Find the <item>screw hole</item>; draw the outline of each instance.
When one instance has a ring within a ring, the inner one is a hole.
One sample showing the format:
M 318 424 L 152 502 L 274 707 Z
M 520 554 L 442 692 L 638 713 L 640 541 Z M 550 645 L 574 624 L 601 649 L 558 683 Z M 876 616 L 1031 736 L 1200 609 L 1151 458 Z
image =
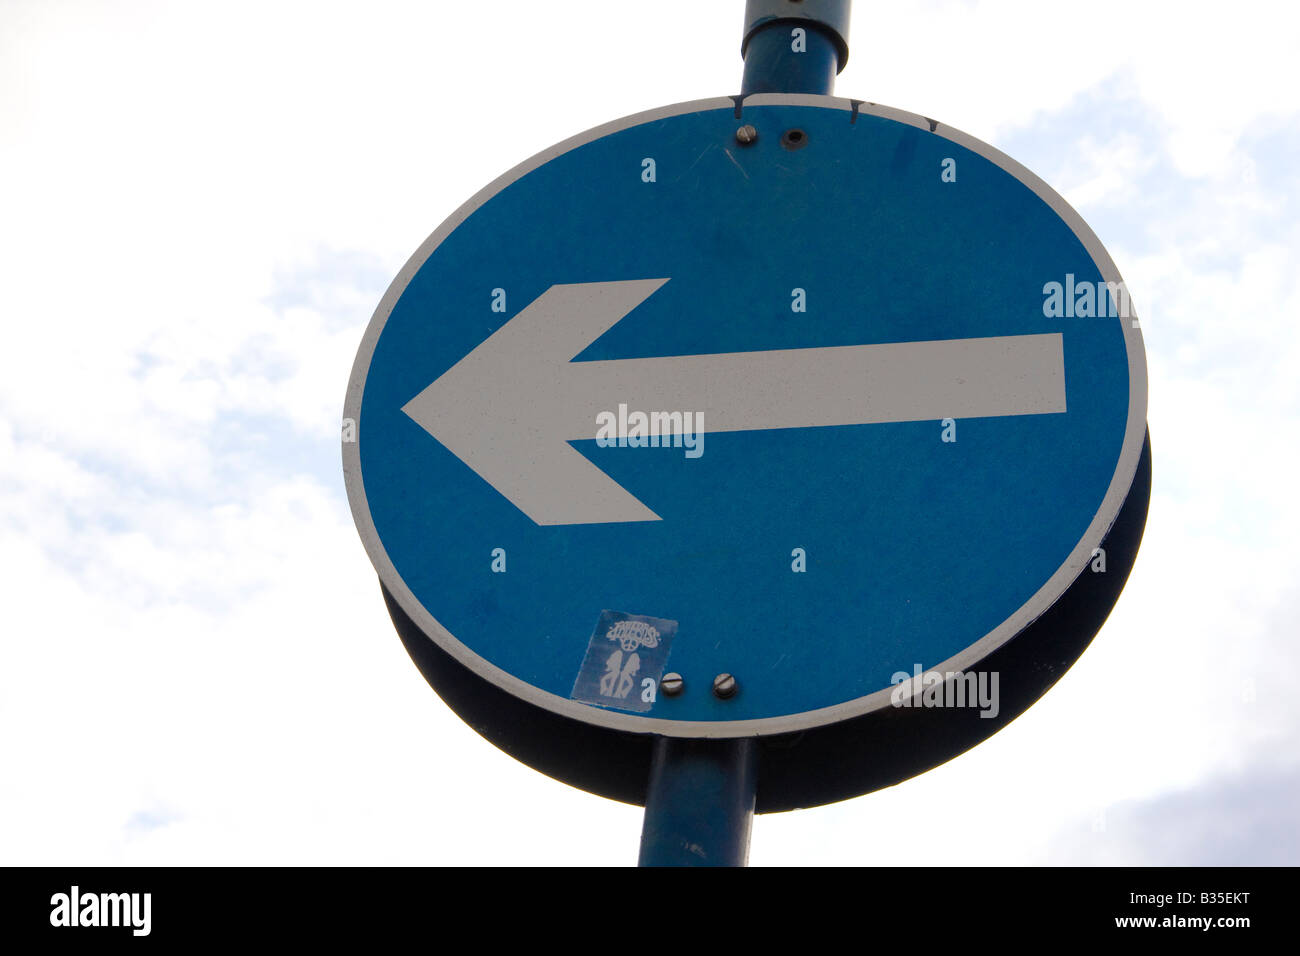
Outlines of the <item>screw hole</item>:
M 783 147 L 789 150 L 796 150 L 802 148 L 807 144 L 808 138 L 806 133 L 802 130 L 797 128 L 788 130 L 784 133 L 781 139 L 781 143 Z

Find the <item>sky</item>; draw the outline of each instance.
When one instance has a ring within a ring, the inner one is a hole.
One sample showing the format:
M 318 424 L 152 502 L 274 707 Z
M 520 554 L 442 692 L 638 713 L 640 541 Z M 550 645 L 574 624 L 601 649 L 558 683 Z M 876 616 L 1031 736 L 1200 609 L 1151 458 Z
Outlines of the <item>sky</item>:
M 226 864 L 628 864 L 635 861 L 642 811 L 589 795 L 527 769 L 476 736 L 425 685 L 394 634 L 347 505 L 337 444 L 344 391 L 359 339 L 388 284 L 418 245 L 469 196 L 521 160 L 595 125 L 654 106 L 738 92 L 741 0 L 670 2 L 161 3 L 0 0 L 0 600 L 0 863 L 49 865 Z M 1125 592 L 1091 649 L 1036 706 L 972 752 L 902 785 L 830 806 L 755 819 L 751 864 L 1300 864 L 1300 696 L 1294 693 L 1300 570 L 1297 432 L 1300 428 L 1300 88 L 1294 4 L 1146 2 L 919 2 L 857 5 L 838 93 L 928 115 L 997 146 L 1040 175 L 1083 215 L 1117 262 L 1141 316 L 1149 366 L 1154 485 L 1144 542 Z

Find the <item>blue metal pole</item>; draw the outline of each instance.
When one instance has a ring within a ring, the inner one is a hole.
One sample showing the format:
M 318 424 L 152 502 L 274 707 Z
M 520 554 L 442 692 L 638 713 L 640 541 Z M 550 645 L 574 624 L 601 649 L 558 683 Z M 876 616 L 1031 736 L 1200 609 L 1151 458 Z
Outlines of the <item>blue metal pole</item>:
M 643 824 L 639 866 L 744 866 L 747 862 L 757 776 L 757 744 L 753 738 L 719 740 L 658 737 L 655 742 Z
M 850 0 L 747 0 L 745 29 L 741 52 L 745 62 L 741 94 L 770 92 L 832 94 L 836 74 L 847 64 Z
M 639 862 L 641 866 L 744 866 L 747 861 L 758 774 L 758 744 L 754 738 L 712 739 L 656 737 L 646 798 Z M 747 0 L 742 55 L 745 61 L 741 94 L 768 92 L 831 94 L 836 76 L 847 61 L 850 0 Z M 717 681 L 730 681 L 715 692 L 728 697 L 736 691 L 734 679 L 720 674 Z

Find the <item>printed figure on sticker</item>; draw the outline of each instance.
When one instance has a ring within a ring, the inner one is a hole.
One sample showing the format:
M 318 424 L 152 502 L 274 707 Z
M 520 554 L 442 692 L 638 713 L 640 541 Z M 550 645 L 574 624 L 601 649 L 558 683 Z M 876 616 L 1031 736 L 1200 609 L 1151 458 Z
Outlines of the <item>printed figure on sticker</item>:
M 658 683 L 664 671 L 670 642 L 678 629 L 675 621 L 606 610 L 601 613 L 590 640 L 571 695 L 575 699 L 594 704 L 639 712 L 649 711 L 657 698 Z

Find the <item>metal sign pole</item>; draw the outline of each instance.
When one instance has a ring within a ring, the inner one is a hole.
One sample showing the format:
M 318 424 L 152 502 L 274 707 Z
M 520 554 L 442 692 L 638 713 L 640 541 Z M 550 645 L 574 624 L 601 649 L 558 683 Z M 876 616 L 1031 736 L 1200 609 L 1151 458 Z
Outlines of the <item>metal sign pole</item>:
M 756 93 L 803 93 L 831 95 L 836 77 L 848 60 L 848 37 L 851 0 L 747 0 L 744 34 L 741 51 L 745 61 L 741 95 Z
M 753 738 L 721 740 L 656 737 L 647 792 L 639 862 L 640 866 L 744 866 L 747 862 L 757 776 L 757 741 Z
M 655 741 L 647 790 L 639 862 L 640 866 L 743 866 L 747 863 L 758 772 L 758 744 L 754 738 L 720 739 L 687 739 L 659 736 Z M 742 48 L 744 63 L 742 96 L 757 93 L 802 93 L 831 95 L 836 77 L 847 61 L 850 0 L 747 0 Z

